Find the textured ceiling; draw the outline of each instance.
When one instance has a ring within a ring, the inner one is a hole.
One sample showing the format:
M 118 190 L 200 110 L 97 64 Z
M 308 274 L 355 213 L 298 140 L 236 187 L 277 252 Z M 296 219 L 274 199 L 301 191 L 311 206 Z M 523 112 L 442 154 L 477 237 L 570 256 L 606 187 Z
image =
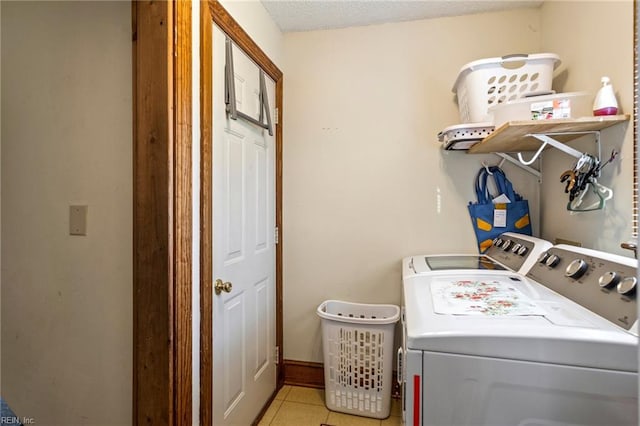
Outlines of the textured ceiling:
M 261 0 L 266 9 L 283 32 L 306 31 L 322 29 L 338 28 L 434 18 L 448 16 L 455 16 L 510 9 L 539 7 L 543 0 L 417 0 L 410 1 L 400 0 Z

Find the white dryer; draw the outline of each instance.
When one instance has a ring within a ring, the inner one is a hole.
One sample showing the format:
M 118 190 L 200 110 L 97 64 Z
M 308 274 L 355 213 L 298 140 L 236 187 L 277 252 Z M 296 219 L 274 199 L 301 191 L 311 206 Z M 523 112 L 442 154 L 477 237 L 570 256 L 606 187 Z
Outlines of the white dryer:
M 403 260 L 403 339 L 401 369 L 405 425 L 426 425 L 509 425 L 638 425 L 637 308 L 635 294 L 637 260 L 570 246 L 553 246 L 537 257 L 525 275 L 508 270 L 437 268 L 417 273 L 415 256 Z

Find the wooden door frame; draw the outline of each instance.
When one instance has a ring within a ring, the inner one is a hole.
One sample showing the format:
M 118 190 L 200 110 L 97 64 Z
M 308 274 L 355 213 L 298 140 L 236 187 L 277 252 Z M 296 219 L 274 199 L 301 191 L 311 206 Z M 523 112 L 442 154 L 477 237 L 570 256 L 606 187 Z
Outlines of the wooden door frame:
M 201 311 L 200 352 L 200 424 L 206 426 L 212 425 L 213 417 L 212 396 L 213 392 L 212 291 L 213 274 L 212 259 L 212 150 L 213 145 L 212 114 L 212 22 L 222 29 L 244 52 L 276 82 L 276 98 L 277 118 L 275 128 L 276 156 L 276 189 L 276 225 L 279 230 L 279 240 L 276 246 L 276 344 L 280 349 L 276 367 L 277 389 L 283 384 L 283 319 L 282 312 L 283 300 L 282 277 L 282 243 L 283 239 L 282 224 L 282 121 L 283 74 L 279 69 L 231 16 L 217 0 L 201 1 L 200 16 L 200 69 L 201 141 L 201 203 L 200 252 L 200 307 Z
M 192 31 L 191 2 L 181 0 L 140 2 L 132 0 L 133 130 L 133 352 L 132 424 L 190 425 L 192 421 L 192 277 L 192 162 L 192 124 L 191 37 Z M 282 73 L 217 1 L 201 2 L 201 188 L 201 279 L 200 424 L 212 425 L 212 326 L 211 285 L 212 281 L 211 244 L 212 217 L 211 208 L 211 150 L 212 146 L 211 101 L 211 21 L 216 22 L 276 83 L 276 104 L 278 113 L 276 129 L 276 224 L 280 231 L 276 254 L 276 344 L 281 348 L 277 368 L 278 387 L 283 384 L 282 353 L 282 105 L 283 84 Z
M 133 80 L 133 356 L 132 423 L 136 425 L 192 425 L 192 328 L 191 315 L 192 291 L 192 162 L 192 126 L 191 35 L 192 31 L 191 2 L 182 0 L 137 2 L 132 2 Z

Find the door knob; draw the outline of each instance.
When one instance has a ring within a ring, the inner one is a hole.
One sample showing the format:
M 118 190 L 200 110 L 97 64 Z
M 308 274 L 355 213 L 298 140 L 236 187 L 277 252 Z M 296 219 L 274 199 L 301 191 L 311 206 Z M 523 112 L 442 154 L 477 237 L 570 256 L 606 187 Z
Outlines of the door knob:
M 625 242 L 621 243 L 620 247 L 624 249 L 631 250 L 634 252 L 634 256 L 635 256 L 637 260 L 638 256 L 638 252 L 637 254 L 638 249 L 637 248 L 637 244 L 633 242 Z
M 216 294 L 216 295 L 220 295 L 223 291 L 227 293 L 230 293 L 232 289 L 232 283 L 230 282 L 223 282 L 221 279 L 217 279 L 215 283 L 214 289 Z

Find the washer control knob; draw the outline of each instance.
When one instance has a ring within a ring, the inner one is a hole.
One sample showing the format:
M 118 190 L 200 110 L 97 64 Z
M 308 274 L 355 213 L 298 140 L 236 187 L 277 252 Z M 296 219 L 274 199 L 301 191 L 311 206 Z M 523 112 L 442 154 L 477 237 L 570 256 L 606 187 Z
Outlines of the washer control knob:
M 517 254 L 521 256 L 523 256 L 528 252 L 528 248 L 526 246 L 522 245 L 518 251 Z
M 503 240 L 499 237 L 496 237 L 493 241 L 493 246 L 498 246 L 498 247 L 502 244 Z
M 635 290 L 637 282 L 637 281 L 636 277 L 626 277 L 619 282 L 617 286 L 617 292 L 623 295 L 628 295 L 632 294 Z
M 601 276 L 598 281 L 599 286 L 603 288 L 607 288 L 616 285 L 620 282 L 620 275 L 615 272 L 607 272 Z
M 505 251 L 507 251 L 511 246 L 513 242 L 510 240 L 504 240 L 504 241 L 502 245 L 502 249 Z
M 580 259 L 575 259 L 568 265 L 565 271 L 565 276 L 570 278 L 577 279 L 584 275 L 588 268 L 587 264 L 584 260 Z
M 549 253 L 547 252 L 542 252 L 538 259 L 538 263 L 543 264 L 545 264 L 547 259 L 549 258 Z
M 521 244 L 517 243 L 513 245 L 512 250 L 511 248 L 512 253 L 517 253 L 517 252 L 522 246 Z
M 557 266 L 560 261 L 560 259 L 557 255 L 553 254 L 552 254 L 550 255 L 549 255 L 545 262 L 546 265 L 552 268 L 556 266 Z

